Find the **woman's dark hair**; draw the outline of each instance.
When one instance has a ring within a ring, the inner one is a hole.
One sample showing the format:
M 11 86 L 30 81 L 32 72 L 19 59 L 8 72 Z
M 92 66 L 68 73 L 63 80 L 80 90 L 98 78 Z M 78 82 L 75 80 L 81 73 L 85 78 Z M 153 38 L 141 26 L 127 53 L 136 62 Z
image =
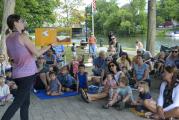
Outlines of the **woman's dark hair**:
M 170 66 L 166 66 L 164 69 L 169 73 L 174 73 L 175 69 L 174 67 Z
M 112 72 L 110 68 L 111 64 L 114 64 L 116 67 L 117 72 L 119 69 L 119 68 L 116 62 L 111 61 L 111 62 L 108 63 L 108 68 L 109 72 L 113 73 L 113 70 Z
M 21 17 L 19 15 L 13 14 L 11 15 L 9 15 L 7 19 L 7 24 L 10 30 L 13 30 L 15 26 L 14 27 L 14 22 L 18 22 L 19 21 Z
M 110 31 L 108 35 L 110 36 L 114 35 L 112 31 Z
M 140 42 L 138 41 L 137 39 L 136 44 Z
M 7 35 L 11 32 L 10 31 L 8 28 L 5 32 L 5 35 Z
M 178 51 L 179 47 L 177 46 L 175 46 L 171 49 L 177 49 Z
M 132 64 L 131 59 L 129 57 L 127 53 L 126 58 L 127 62 L 128 61 L 131 66 Z
M 172 82 L 172 86 L 173 88 L 177 85 L 179 84 L 179 71 L 177 70 L 176 69 L 174 66 L 166 66 L 164 69 L 169 73 L 173 73 Z

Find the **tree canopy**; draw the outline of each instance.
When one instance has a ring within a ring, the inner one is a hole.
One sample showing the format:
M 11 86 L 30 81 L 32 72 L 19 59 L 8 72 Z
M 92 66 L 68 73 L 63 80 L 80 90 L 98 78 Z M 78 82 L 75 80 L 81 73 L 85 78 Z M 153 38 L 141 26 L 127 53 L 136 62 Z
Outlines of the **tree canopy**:
M 97 11 L 95 14 L 95 30 L 97 34 L 106 34 L 110 31 L 114 31 L 123 35 L 128 35 L 138 33 L 145 33 L 146 31 L 146 24 L 147 26 L 146 20 L 147 14 L 145 11 L 145 4 L 146 6 L 145 0 L 135 0 L 131 1 L 131 3 L 126 5 L 122 7 L 119 7 L 117 1 L 115 0 L 108 1 L 106 0 L 98 0 L 97 3 Z M 91 24 L 90 16 L 88 19 L 89 26 L 89 28 Z M 89 5 L 88 10 L 90 7 Z M 86 11 L 89 12 L 89 11 L 90 10 Z
M 76 24 L 83 22 L 84 22 L 84 12 L 81 11 L 77 9 L 80 6 L 81 0 L 67 0 L 63 1 L 57 0 L 16 0 L 16 2 L 15 13 L 21 15 L 23 19 L 27 21 L 28 25 L 26 26 L 30 29 L 28 30 L 34 30 L 34 28 L 41 27 L 43 27 L 44 23 L 47 26 L 55 24 L 56 22 L 62 24 L 57 24 L 62 26 L 65 24 L 67 24 L 67 20 L 69 25 Z M 0 0 L 0 19 L 2 22 L 3 4 L 3 0 Z M 54 11 L 57 9 L 59 9 L 58 13 Z M 62 16 L 60 19 L 58 19 L 58 16 Z M 3 23 L 0 23 L 0 29 L 2 25 L 1 24 Z M 67 14 L 69 15 L 65 16 L 62 15 Z M 61 8 L 61 12 L 60 10 Z
M 45 23 L 54 23 L 56 19 L 56 17 L 53 11 L 54 11 L 54 10 L 57 6 L 55 5 L 57 5 L 59 1 L 57 0 L 16 0 L 16 2 L 15 13 L 16 13 L 20 15 L 27 21 L 29 29 L 30 28 L 40 27 Z
M 128 0 L 131 2 L 121 7 L 118 6 L 117 0 L 97 0 L 96 3 L 97 7 L 97 11 L 96 11 L 94 16 L 95 24 L 95 33 L 100 34 L 106 34 L 110 31 L 113 31 L 121 35 L 133 35 L 146 33 L 147 29 L 147 10 L 145 10 L 146 6 L 146 0 Z M 28 24 L 28 28 L 32 30 L 37 27 L 43 27 L 43 25 L 49 26 L 54 24 L 60 26 L 71 26 L 75 24 L 79 24 L 84 23 L 85 19 L 85 15 L 84 10 L 79 9 L 83 4 L 83 0 L 16 0 L 15 13 L 19 14 L 26 20 Z M 157 26 L 164 23 L 165 21 L 178 20 L 179 22 L 179 4 L 178 0 L 157 0 Z M 91 28 L 91 4 L 86 8 L 87 14 L 88 27 Z M 3 6 L 3 0 L 0 0 L 0 20 L 2 22 Z M 1 22 L 0 23 L 0 28 L 2 27 Z
M 157 2 L 157 12 L 158 20 L 162 20 L 161 19 L 170 21 L 170 20 L 174 19 L 172 20 L 178 20 L 179 22 L 179 0 L 161 0 Z

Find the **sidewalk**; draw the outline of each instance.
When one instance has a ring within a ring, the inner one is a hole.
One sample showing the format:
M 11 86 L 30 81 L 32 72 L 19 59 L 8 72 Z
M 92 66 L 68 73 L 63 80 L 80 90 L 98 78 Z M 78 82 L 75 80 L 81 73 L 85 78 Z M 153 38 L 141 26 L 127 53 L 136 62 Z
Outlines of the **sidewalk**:
M 31 98 L 30 115 L 30 120 L 146 120 L 144 119 L 139 117 L 130 112 L 128 109 L 121 111 L 117 111 L 117 110 L 113 108 L 107 109 L 103 109 L 102 107 L 106 102 L 105 100 L 101 100 L 96 102 L 90 103 L 88 104 L 81 100 L 80 96 L 70 97 L 63 98 L 59 99 L 47 100 L 40 100 L 35 96 L 32 93 Z M 0 119 L 7 108 L 8 105 L 4 106 L 6 107 L 0 107 Z M 20 120 L 20 118 L 19 111 L 18 111 L 12 120 Z M 152 92 L 152 94 L 154 97 L 155 100 L 157 97 L 157 92 Z M 136 92 L 134 91 L 135 96 L 137 96 Z

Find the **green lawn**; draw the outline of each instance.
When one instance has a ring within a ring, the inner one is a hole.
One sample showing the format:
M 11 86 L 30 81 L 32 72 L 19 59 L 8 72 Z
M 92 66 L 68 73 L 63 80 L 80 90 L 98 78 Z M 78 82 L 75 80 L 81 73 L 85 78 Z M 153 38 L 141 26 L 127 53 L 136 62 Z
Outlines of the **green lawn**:
M 65 50 L 66 56 L 65 54 L 66 58 L 66 62 L 69 63 L 72 59 L 73 58 L 71 50 L 71 46 L 65 46 Z M 77 56 L 81 55 L 85 55 L 85 62 L 86 62 L 88 58 L 88 54 L 85 53 L 84 49 L 81 49 L 79 46 L 77 49 Z

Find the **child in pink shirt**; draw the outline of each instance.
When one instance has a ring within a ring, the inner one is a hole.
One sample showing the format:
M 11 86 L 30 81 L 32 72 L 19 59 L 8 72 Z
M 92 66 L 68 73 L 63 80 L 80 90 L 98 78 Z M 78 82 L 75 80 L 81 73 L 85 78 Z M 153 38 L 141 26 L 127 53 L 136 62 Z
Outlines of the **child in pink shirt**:
M 117 88 L 117 84 L 116 80 L 115 80 L 113 75 L 109 73 L 108 73 L 106 77 L 106 78 L 103 83 L 105 89 L 106 88 L 108 90 L 109 94 L 109 100 L 112 99 L 113 91 L 113 89 Z
M 72 61 L 71 64 L 72 70 L 71 68 L 73 76 L 76 80 L 78 71 L 79 62 L 76 56 L 74 56 Z

